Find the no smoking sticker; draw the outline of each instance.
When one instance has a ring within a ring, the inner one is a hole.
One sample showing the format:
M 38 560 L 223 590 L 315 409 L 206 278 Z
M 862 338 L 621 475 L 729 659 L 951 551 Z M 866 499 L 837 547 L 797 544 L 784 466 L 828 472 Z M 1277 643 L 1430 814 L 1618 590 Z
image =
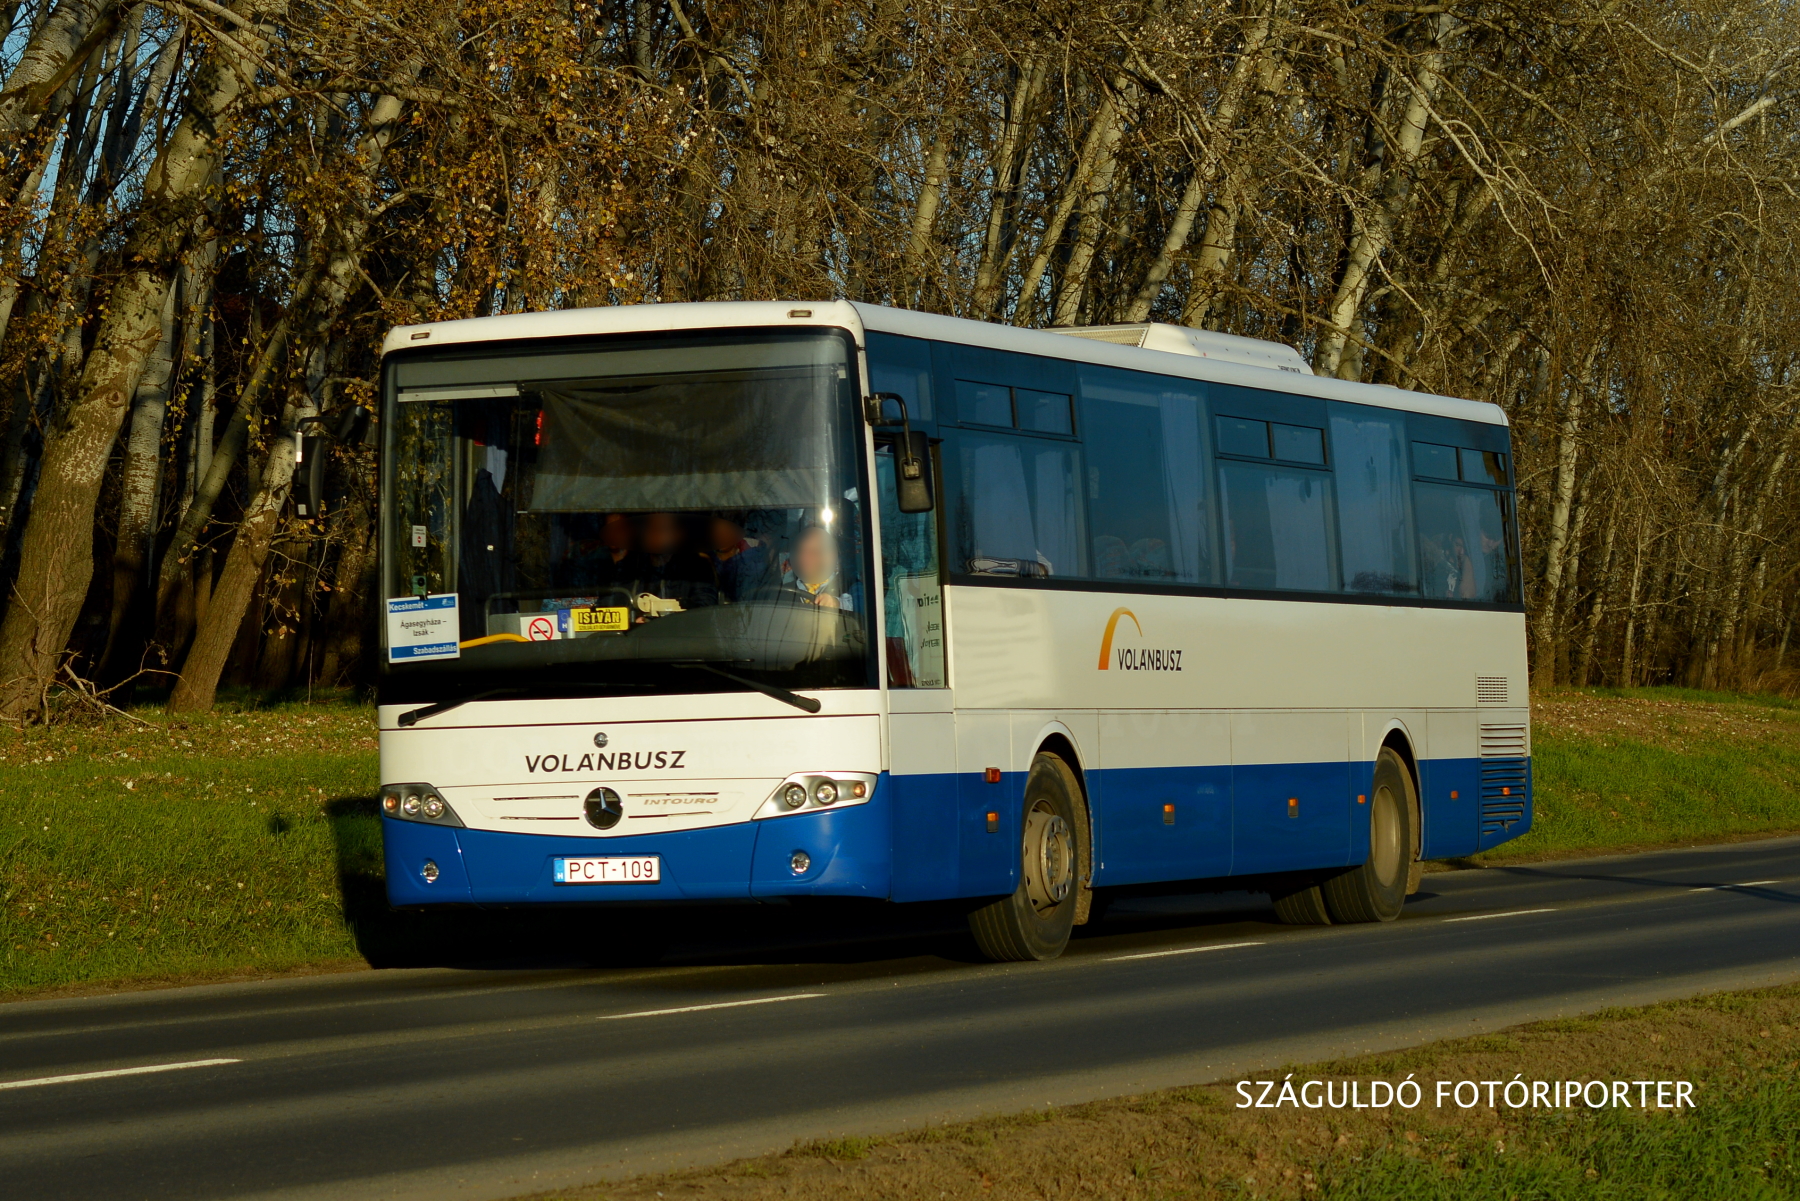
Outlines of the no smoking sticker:
M 526 638 L 530 641 L 537 642 L 555 640 L 559 637 L 554 618 L 547 616 L 539 616 L 531 619 L 528 623 L 525 630 Z

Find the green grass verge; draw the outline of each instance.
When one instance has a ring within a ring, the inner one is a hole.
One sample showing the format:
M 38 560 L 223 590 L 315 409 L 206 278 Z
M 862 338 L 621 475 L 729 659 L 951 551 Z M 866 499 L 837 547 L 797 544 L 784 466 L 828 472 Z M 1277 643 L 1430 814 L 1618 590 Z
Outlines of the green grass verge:
M 12 992 L 88 982 L 284 969 L 359 956 L 345 900 L 381 882 L 380 827 L 370 800 L 378 775 L 372 708 L 344 704 L 224 711 L 187 721 L 150 713 L 143 720 L 32 729 L 0 736 L 0 991 Z
M 1517 1125 L 1508 1150 L 1497 1149 L 1492 1140 L 1453 1136 L 1435 1149 L 1434 1162 L 1390 1147 L 1376 1151 L 1359 1163 L 1321 1162 L 1317 1170 L 1326 1196 L 1344 1201 L 1469 1201 L 1473 1199 L 1548 1201 L 1635 1199 L 1639 1201 L 1758 1201 L 1800 1196 L 1800 1090 L 1793 1072 L 1764 1071 L 1740 1092 L 1710 1101 L 1683 1120 L 1646 1121 L 1640 1113 L 1622 1110 L 1537 1112 Z

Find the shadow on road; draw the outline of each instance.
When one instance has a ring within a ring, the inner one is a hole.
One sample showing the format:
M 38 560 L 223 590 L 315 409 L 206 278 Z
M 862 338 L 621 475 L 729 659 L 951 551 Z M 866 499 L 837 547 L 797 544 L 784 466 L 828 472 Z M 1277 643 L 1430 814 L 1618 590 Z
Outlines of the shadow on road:
M 448 908 L 429 911 L 394 910 L 386 900 L 378 801 L 372 797 L 342 797 L 326 804 L 335 837 L 337 877 L 344 917 L 360 952 L 373 967 L 454 967 L 475 970 L 646 966 L 658 963 L 734 966 L 894 964 L 909 959 L 922 967 L 983 962 L 967 930 L 968 901 L 898 905 L 880 901 L 836 899 L 659 906 L 579 905 L 509 909 Z M 1075 950 L 1096 939 L 1133 947 L 1276 926 L 1265 895 L 1255 893 L 1204 891 L 1146 896 L 1100 896 L 1095 919 L 1074 932 Z

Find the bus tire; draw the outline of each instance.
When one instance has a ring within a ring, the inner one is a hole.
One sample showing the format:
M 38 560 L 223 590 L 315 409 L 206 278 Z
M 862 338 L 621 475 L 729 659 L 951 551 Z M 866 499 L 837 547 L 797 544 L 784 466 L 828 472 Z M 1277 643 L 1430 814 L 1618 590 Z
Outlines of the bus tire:
M 1330 925 L 1332 918 L 1324 899 L 1320 885 L 1312 877 L 1302 877 L 1293 882 L 1271 888 L 1269 894 L 1278 919 L 1285 924 L 1300 925 Z
M 1079 901 L 1079 817 L 1083 801 L 1072 771 L 1058 755 L 1041 752 L 1034 759 L 1027 778 L 1022 809 L 1019 884 L 1013 893 L 972 912 L 969 917 L 970 930 L 982 955 L 993 961 L 1041 961 L 1059 957 L 1069 940 Z
M 1334 920 L 1345 923 L 1392 921 L 1399 915 L 1407 894 L 1415 841 L 1413 826 L 1415 807 L 1411 777 L 1400 757 L 1392 748 L 1383 747 L 1377 758 L 1369 798 L 1369 854 L 1364 863 L 1323 883 L 1322 888 L 1326 904 Z

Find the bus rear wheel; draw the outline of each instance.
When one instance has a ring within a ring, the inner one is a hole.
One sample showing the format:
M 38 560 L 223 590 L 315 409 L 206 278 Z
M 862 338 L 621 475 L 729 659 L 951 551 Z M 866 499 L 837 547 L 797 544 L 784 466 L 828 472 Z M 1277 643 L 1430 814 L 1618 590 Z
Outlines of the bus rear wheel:
M 1024 791 L 1019 884 L 1012 894 L 975 911 L 969 915 L 970 930 L 981 953 L 994 961 L 1039 961 L 1057 958 L 1067 946 L 1078 906 L 1080 857 L 1078 807 L 1083 804 L 1074 775 L 1059 756 L 1042 752 L 1034 758 Z
M 1391 921 L 1399 915 L 1407 895 L 1415 842 L 1413 826 L 1415 807 L 1411 776 L 1393 748 L 1383 747 L 1376 761 L 1369 801 L 1369 852 L 1364 864 L 1325 881 L 1320 888 L 1332 919 L 1343 923 Z

